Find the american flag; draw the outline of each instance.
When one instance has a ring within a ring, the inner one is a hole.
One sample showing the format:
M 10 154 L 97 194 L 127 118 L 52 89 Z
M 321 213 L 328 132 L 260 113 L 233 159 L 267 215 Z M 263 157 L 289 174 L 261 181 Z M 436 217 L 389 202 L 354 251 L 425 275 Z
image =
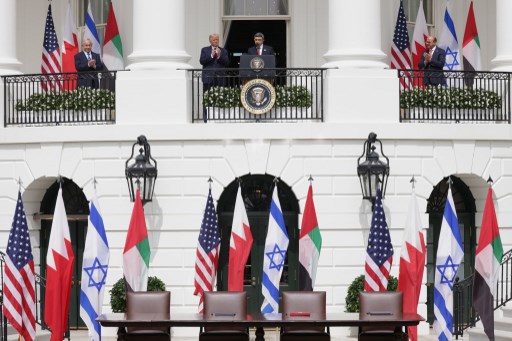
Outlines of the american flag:
M 196 255 L 195 274 L 194 282 L 195 290 L 194 295 L 200 295 L 199 308 L 199 313 L 203 312 L 204 291 L 212 291 L 218 264 L 218 252 L 220 240 L 220 237 L 216 213 L 210 188 L 199 235 Z
M 48 9 L 45 27 L 44 39 L 42 53 L 42 58 L 41 71 L 44 75 L 57 73 L 61 73 L 61 58 L 58 40 L 53 21 L 51 8 L 51 4 L 49 4 Z M 49 76 L 47 81 L 42 81 L 42 86 L 45 91 L 56 88 L 62 89 L 62 82 L 53 80 L 53 77 Z
M 411 69 L 411 55 L 409 38 L 408 34 L 405 14 L 403 6 L 403 1 L 401 0 L 392 43 L 391 50 L 391 69 Z M 401 78 L 401 83 L 404 88 L 410 88 L 410 78 Z
M 389 273 L 391 268 L 393 256 L 393 249 L 389 232 L 382 204 L 382 194 L 380 188 L 377 192 L 368 242 L 365 270 L 365 278 L 364 287 L 365 291 L 386 291 L 388 282 Z
M 3 312 L 12 326 L 23 336 L 24 340 L 35 340 L 35 288 L 34 263 L 29 233 L 21 196 L 21 192 L 19 192 L 18 199 L 7 246 L 4 283 Z

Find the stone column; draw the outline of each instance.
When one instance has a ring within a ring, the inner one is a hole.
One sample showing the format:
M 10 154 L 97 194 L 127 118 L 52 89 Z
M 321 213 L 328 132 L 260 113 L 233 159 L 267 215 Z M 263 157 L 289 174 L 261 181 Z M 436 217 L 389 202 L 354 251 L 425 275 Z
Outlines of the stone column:
M 381 1 L 369 0 L 346 1 L 334 0 L 329 0 L 329 43 L 328 50 L 324 57 L 328 62 L 323 67 L 354 68 L 370 68 L 383 69 L 389 66 L 385 62 L 386 56 L 381 49 Z
M 0 3 L 0 32 L 3 32 L 0 35 L 0 75 L 16 74 L 20 73 L 19 68 L 21 64 L 16 55 L 17 48 L 16 43 L 17 36 L 16 33 L 16 14 L 17 0 L 2 0 Z
M 164 124 L 175 123 L 186 123 L 191 121 L 191 109 L 190 78 L 187 78 L 189 72 L 181 69 L 193 68 L 187 63 L 190 57 L 185 50 L 185 0 L 133 0 L 133 51 L 127 58 L 129 72 L 118 72 L 116 84 L 117 109 L 119 113 L 116 123 L 122 125 Z
M 495 26 L 496 32 L 496 56 L 491 62 L 494 67 L 492 71 L 512 71 L 512 39 L 510 39 L 510 32 L 512 32 L 512 22 L 510 19 L 510 13 L 512 13 L 512 1 L 508 0 L 496 0 L 496 22 Z
M 129 64 L 128 68 L 132 70 L 145 69 L 145 70 L 158 69 L 158 70 L 167 69 L 186 68 L 191 66 L 187 64 L 190 57 L 185 50 L 185 0 L 153 0 L 150 2 L 142 0 L 133 0 L 133 51 L 128 57 Z

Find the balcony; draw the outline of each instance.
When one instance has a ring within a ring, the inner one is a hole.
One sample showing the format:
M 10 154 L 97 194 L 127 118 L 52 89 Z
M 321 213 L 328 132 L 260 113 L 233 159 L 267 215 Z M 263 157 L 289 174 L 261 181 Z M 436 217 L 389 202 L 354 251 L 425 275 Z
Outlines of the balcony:
M 116 71 L 111 72 L 76 73 L 40 74 L 3 76 L 4 90 L 4 126 L 44 126 L 67 125 L 96 124 L 115 124 L 115 95 Z M 81 86 L 77 88 L 77 83 L 98 84 L 97 89 L 91 87 Z
M 419 123 L 511 123 L 510 88 L 511 73 L 502 72 L 436 71 L 426 72 L 418 70 L 398 70 L 398 76 L 400 80 L 400 122 Z M 445 83 L 444 85 L 430 86 L 423 86 L 423 80 L 427 77 L 438 83 Z
M 323 121 L 323 108 L 324 104 L 323 93 L 325 73 L 327 69 L 321 68 L 269 68 L 264 70 L 271 73 L 272 77 L 256 75 L 250 77 L 244 76 L 244 72 L 252 72 L 252 69 L 234 68 L 212 70 L 194 69 L 188 70 L 191 76 L 192 104 L 192 122 L 199 122 L 286 122 Z M 273 87 L 275 91 L 274 97 L 275 103 L 269 111 L 260 113 L 254 113 L 247 110 L 242 104 L 241 93 L 244 84 L 254 79 L 262 79 L 268 81 Z M 210 83 L 216 85 L 205 90 L 203 86 L 203 78 L 207 78 Z

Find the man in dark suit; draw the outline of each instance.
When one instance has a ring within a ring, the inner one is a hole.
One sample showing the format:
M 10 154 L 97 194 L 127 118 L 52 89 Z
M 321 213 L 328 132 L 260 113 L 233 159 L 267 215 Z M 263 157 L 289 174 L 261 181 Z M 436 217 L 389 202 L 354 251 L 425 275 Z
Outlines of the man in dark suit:
M 260 32 L 259 32 L 254 35 L 254 38 L 255 46 L 249 48 L 248 50 L 248 54 L 251 55 L 275 55 L 275 53 L 272 47 L 268 45 L 264 45 L 264 35 Z
M 99 83 L 98 74 L 93 71 L 100 71 L 103 69 L 103 65 L 101 59 L 99 55 L 91 51 L 92 47 L 92 41 L 89 39 L 85 39 L 82 43 L 82 52 L 77 53 L 74 57 L 75 67 L 78 72 L 78 77 L 77 86 L 80 87 L 80 86 L 89 87 L 97 89 L 99 87 Z
M 418 66 L 419 69 L 424 69 L 424 79 L 423 84 L 427 86 L 430 85 L 436 86 L 439 85 L 446 85 L 445 77 L 443 72 L 443 68 L 445 64 L 446 56 L 446 52 L 442 49 L 436 46 L 437 42 L 436 38 L 432 36 L 428 36 L 426 41 L 426 45 L 427 49 L 423 54 Z
M 201 49 L 200 62 L 203 68 L 202 75 L 203 89 L 203 93 L 213 86 L 222 86 L 226 85 L 226 80 L 223 72 L 218 70 L 229 66 L 229 59 L 228 52 L 226 49 L 219 46 L 219 38 L 218 34 L 214 33 L 209 36 L 210 46 L 206 46 Z

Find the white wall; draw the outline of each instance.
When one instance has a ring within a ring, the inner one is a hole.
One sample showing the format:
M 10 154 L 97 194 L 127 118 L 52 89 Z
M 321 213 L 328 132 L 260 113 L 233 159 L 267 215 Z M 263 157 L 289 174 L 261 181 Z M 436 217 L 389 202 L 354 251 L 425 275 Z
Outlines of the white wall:
M 235 177 L 247 174 L 270 174 L 280 176 L 292 189 L 299 200 L 302 212 L 305 202 L 309 175 L 313 174 L 316 210 L 324 241 L 317 278 L 317 289 L 327 291 L 329 311 L 343 311 L 347 287 L 356 276 L 363 273 L 365 248 L 369 232 L 370 206 L 361 197 L 358 179 L 355 173 L 357 157 L 361 154 L 365 135 L 355 138 L 338 124 L 323 133 L 304 130 L 301 137 L 297 130 L 289 132 L 298 138 L 270 136 L 293 125 L 264 125 L 269 133 L 262 133 L 261 125 L 213 125 L 216 131 L 200 130 L 184 132 L 188 137 L 176 136 L 173 131 L 141 128 L 147 135 L 152 147 L 152 154 L 158 161 L 159 176 L 156 185 L 154 201 L 145 207 L 151 249 L 150 274 L 159 276 L 173 293 L 173 311 L 195 312 L 197 302 L 193 292 L 195 249 L 208 189 L 207 178 L 213 177 L 213 197 L 218 200 L 223 190 Z M 107 284 L 111 285 L 122 275 L 122 252 L 132 207 L 129 201 L 124 174 L 125 159 L 129 156 L 136 135 L 122 134 L 103 139 L 105 130 L 97 128 L 90 141 L 79 135 L 65 137 L 65 142 L 20 143 L 3 144 L 0 156 L 0 181 L 4 195 L 0 200 L 0 245 L 6 245 L 17 193 L 16 181 L 20 176 L 27 190 L 23 195 L 28 217 L 38 211 L 44 192 L 58 174 L 69 178 L 82 188 L 89 199 L 92 195 L 92 177 L 96 176 L 99 202 L 104 218 L 112 254 Z M 395 252 L 395 261 L 391 274 L 397 276 L 404 224 L 411 191 L 409 180 L 415 174 L 420 211 L 425 212 L 426 201 L 435 185 L 445 176 L 458 173 L 469 186 L 475 197 L 478 212 L 476 222 L 480 224 L 486 192 L 485 181 L 490 174 L 494 178 L 495 202 L 505 251 L 512 247 L 512 176 L 508 170 L 512 169 L 512 148 L 509 142 L 501 141 L 454 139 L 426 139 L 406 138 L 397 131 L 393 135 L 388 128 L 378 132 L 383 141 L 385 154 L 390 158 L 391 174 L 384 204 Z M 39 263 L 39 222 L 28 219 L 37 263 Z M 425 301 L 426 294 L 422 293 L 421 314 L 426 315 Z M 231 134 L 231 128 L 241 130 L 245 138 Z M 428 227 L 428 215 L 422 214 L 423 227 Z M 109 305 L 107 296 L 104 309 L 108 311 Z

